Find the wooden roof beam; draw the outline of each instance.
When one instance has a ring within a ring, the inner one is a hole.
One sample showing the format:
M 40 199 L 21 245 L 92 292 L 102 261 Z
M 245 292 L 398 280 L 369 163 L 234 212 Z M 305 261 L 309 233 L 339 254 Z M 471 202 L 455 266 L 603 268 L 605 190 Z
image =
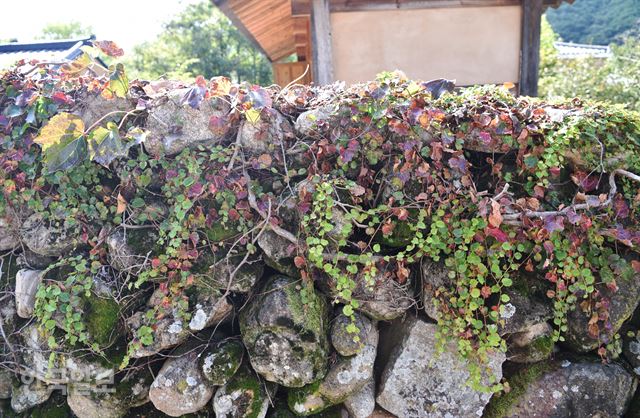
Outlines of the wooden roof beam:
M 244 25 L 233 12 L 230 8 L 228 4 L 228 0 L 213 0 L 214 5 L 218 7 L 223 14 L 225 14 L 244 36 L 262 53 L 266 56 L 269 61 L 273 62 L 273 60 L 270 56 L 256 39 L 253 35 Z

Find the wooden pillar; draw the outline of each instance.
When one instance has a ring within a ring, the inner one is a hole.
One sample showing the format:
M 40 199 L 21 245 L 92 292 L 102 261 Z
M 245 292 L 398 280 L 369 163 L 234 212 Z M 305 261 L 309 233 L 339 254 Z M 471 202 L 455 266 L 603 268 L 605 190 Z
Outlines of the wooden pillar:
M 329 84 L 333 82 L 333 71 L 332 48 L 329 0 L 311 0 L 311 24 L 312 40 L 313 62 L 313 78 L 316 84 L 321 85 Z
M 541 18 L 543 11 L 543 0 L 522 0 L 523 13 L 522 24 L 522 38 L 520 68 L 520 95 L 537 96 L 538 92 L 538 79 L 540 52 Z

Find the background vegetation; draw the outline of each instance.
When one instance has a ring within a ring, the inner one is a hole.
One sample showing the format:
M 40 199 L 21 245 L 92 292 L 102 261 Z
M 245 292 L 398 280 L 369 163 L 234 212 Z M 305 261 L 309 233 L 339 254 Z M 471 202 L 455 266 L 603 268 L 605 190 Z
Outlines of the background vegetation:
M 234 80 L 266 85 L 271 84 L 272 77 L 270 64 L 266 57 L 255 48 L 221 12 L 208 1 L 204 1 L 198 4 L 190 5 L 181 13 L 165 25 L 165 29 L 155 41 L 145 43 L 136 47 L 133 56 L 127 64 L 133 76 L 148 79 L 155 79 L 163 75 L 170 78 L 189 79 L 202 75 L 207 79 L 217 76 L 227 76 Z
M 558 59 L 556 50 L 552 43 L 559 40 L 566 40 L 558 35 L 547 21 L 543 20 L 541 43 L 541 59 L 539 89 L 539 93 L 542 97 L 551 98 L 563 97 L 567 98 L 578 97 L 627 105 L 631 109 L 640 110 L 640 91 L 637 87 L 640 83 L 640 39 L 633 36 L 627 36 L 622 44 L 612 44 L 612 57 L 608 59 L 592 58 L 570 59 Z
M 566 3 L 556 9 L 548 9 L 547 15 L 552 27 L 562 39 L 569 42 L 595 44 L 602 44 L 606 45 L 613 42 L 621 42 L 626 34 L 637 33 L 640 17 L 640 0 L 578 0 L 571 4 Z

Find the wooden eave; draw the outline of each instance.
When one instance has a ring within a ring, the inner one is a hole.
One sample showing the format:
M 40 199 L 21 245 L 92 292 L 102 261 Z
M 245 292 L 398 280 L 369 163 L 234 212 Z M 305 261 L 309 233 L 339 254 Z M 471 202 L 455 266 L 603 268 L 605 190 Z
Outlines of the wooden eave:
M 291 12 L 291 0 L 213 0 L 215 5 L 235 24 L 247 38 L 273 62 L 280 60 L 296 52 L 296 44 L 294 34 L 294 19 Z

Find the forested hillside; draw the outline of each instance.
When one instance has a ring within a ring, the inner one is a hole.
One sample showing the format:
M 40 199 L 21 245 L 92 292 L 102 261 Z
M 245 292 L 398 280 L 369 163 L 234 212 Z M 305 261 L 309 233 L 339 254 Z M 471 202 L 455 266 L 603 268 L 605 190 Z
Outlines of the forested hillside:
M 640 25 L 640 0 L 576 0 L 574 4 L 564 4 L 557 9 L 548 9 L 547 16 L 549 21 L 553 28 L 564 41 L 580 43 L 603 44 L 620 41 L 624 33 L 637 33 Z

